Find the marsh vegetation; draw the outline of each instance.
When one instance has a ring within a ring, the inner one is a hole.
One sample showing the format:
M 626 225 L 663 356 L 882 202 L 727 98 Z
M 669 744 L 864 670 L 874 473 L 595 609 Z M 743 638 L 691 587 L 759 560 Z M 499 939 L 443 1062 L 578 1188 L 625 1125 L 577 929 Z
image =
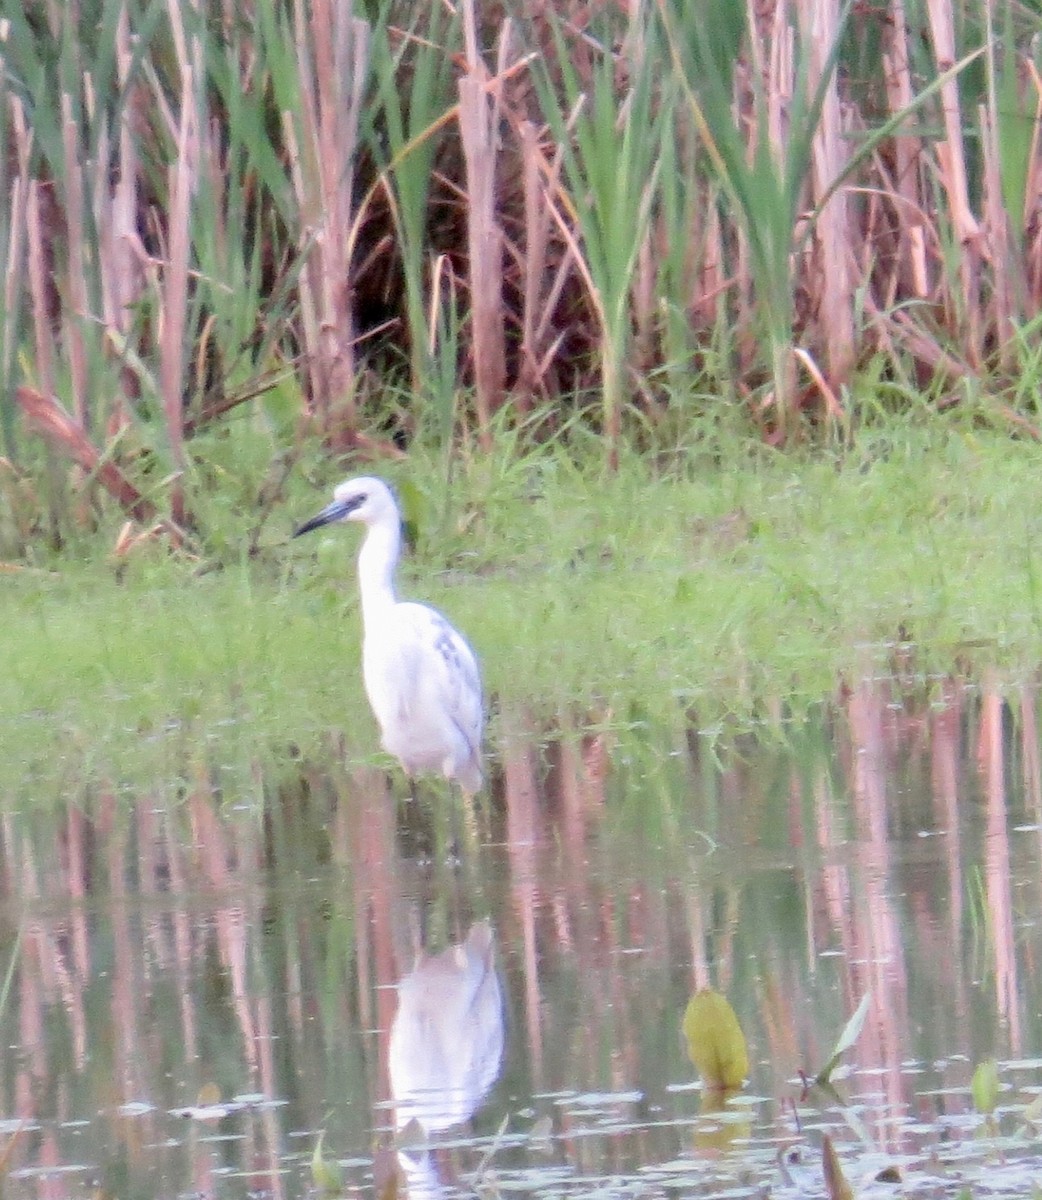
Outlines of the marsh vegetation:
M 5 15 L 0 50 L 0 259 L 0 546 L 11 603 L 5 711 L 54 714 L 70 733 L 162 728 L 168 720 L 254 721 L 300 745 L 352 683 L 336 565 L 323 545 L 316 575 L 279 547 L 286 530 L 360 460 L 399 482 L 424 574 L 486 651 L 493 690 L 545 710 L 620 714 L 633 695 L 658 708 L 722 693 L 720 708 L 749 711 L 766 695 L 818 701 L 841 670 L 872 666 L 902 639 L 920 646 L 921 668 L 1026 669 L 1040 658 L 1032 490 L 1039 306 L 1036 15 L 1031 5 L 729 3 L 486 7 L 290 2 L 163 4 L 94 0 L 72 7 L 28 3 Z
M 293 1196 L 344 1187 L 368 1194 L 823 1194 L 821 1130 L 849 1178 L 915 1195 L 1030 1194 L 1038 1171 L 1040 733 L 1035 684 L 1042 657 L 1037 438 L 1041 320 L 1038 5 L 924 0 L 409 5 L 338 0 L 88 0 L 8 6 L 0 17 L 0 505 L 0 862 L 3 866 L 0 1115 L 4 1194 Z M 397 484 L 411 545 L 402 590 L 436 602 L 476 643 L 491 700 L 489 790 L 465 815 L 436 788 L 414 805 L 382 756 L 362 695 L 349 535 L 288 541 L 339 478 L 365 470 Z M 473 1125 L 449 1130 L 397 1122 L 404 982 L 453 974 L 503 1005 L 474 1056 Z M 689 996 L 707 984 L 727 995 L 748 1041 L 750 1084 L 721 1112 L 697 1086 L 680 1034 Z M 805 1088 L 866 993 L 873 1001 L 832 1094 Z
M 279 449 L 250 480 L 257 503 L 277 505 L 296 456 L 318 440 L 330 454 L 393 459 L 420 445 L 442 454 L 446 488 L 454 453 L 558 440 L 587 468 L 636 449 L 662 469 L 722 429 L 773 444 L 835 436 L 899 415 L 928 419 L 956 407 L 1011 434 L 1035 437 L 1042 263 L 1038 227 L 1038 15 L 1033 5 L 917 0 L 911 3 L 673 3 L 482 6 L 263 0 L 175 5 L 88 0 L 72 7 L 30 2 L 5 14 L 0 52 L 0 266 L 0 407 L 4 556 L 19 558 L 115 511 L 179 544 L 207 548 L 212 534 L 198 496 L 226 485 L 213 443 L 243 420 L 277 431 Z

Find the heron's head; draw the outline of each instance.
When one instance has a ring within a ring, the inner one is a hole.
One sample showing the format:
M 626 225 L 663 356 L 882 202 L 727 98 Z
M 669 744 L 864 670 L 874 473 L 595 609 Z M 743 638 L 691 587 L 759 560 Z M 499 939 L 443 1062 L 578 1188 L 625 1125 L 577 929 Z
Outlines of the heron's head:
M 360 477 L 345 481 L 334 488 L 334 500 L 314 517 L 304 523 L 293 533 L 295 537 L 331 523 L 353 521 L 370 525 L 389 518 L 398 520 L 397 504 L 390 488 L 384 481 L 374 477 Z

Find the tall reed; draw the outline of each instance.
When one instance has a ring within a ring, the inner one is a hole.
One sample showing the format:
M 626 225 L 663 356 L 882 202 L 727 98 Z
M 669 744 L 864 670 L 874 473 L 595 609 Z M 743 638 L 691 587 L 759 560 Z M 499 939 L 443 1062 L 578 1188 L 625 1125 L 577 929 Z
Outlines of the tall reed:
M 503 234 L 496 214 L 497 132 L 500 121 L 500 86 L 492 81 L 479 50 L 474 0 L 464 0 L 463 13 L 466 71 L 458 80 L 460 139 L 466 167 L 468 256 L 470 287 L 471 334 L 474 364 L 474 379 L 480 438 L 484 449 L 491 449 L 490 418 L 502 401 L 506 376 L 503 286 Z M 509 49 L 510 20 L 506 21 L 500 34 L 499 53 L 500 73 Z
M 392 23 L 392 4 L 384 2 L 373 38 L 374 68 L 378 108 L 368 126 L 370 155 L 381 173 L 385 195 L 393 222 L 394 246 L 404 281 L 403 298 L 410 380 L 414 395 L 423 398 L 431 368 L 429 347 L 434 331 L 428 322 L 435 255 L 430 241 L 431 191 L 436 157 L 454 108 L 451 87 L 453 61 L 448 49 L 459 36 L 459 20 L 442 6 L 432 6 L 425 18 L 414 9 L 409 29 L 400 29 Z M 384 243 L 382 252 L 390 255 L 393 246 Z
M 354 317 L 350 300 L 353 273 L 350 232 L 354 217 L 353 180 L 360 139 L 361 117 L 370 64 L 370 29 L 367 21 L 353 16 L 351 4 L 334 0 L 296 1 L 293 8 L 293 40 L 298 54 L 296 103 L 283 112 L 292 158 L 292 171 L 299 212 L 297 224 L 300 251 L 304 264 L 299 285 L 311 402 L 325 436 L 341 447 L 351 445 L 357 433 L 355 339 Z
M 741 235 L 741 249 L 748 264 L 750 293 L 768 349 L 773 409 L 782 431 L 791 423 L 796 400 L 792 258 L 814 152 L 827 99 L 832 120 L 818 144 L 818 194 L 825 194 L 839 156 L 832 77 L 839 47 L 838 20 L 830 25 L 831 43 L 816 36 L 807 44 L 792 36 L 784 6 L 775 7 L 772 28 L 762 41 L 760 28 L 739 7 L 723 3 L 695 6 L 657 0 L 672 59 L 683 87 L 684 98 L 718 182 L 729 203 L 729 214 Z M 821 298 L 836 303 L 836 276 L 844 282 L 847 247 L 841 210 L 837 220 L 826 223 L 828 245 L 834 257 L 821 264 L 826 284 Z M 844 322 L 840 352 L 845 370 L 852 353 L 852 334 Z M 742 64 L 740 47 L 750 45 L 750 62 Z M 839 301 L 849 312 L 850 296 L 845 291 Z M 811 9 L 820 19 L 821 7 L 816 0 Z M 790 53 L 780 53 L 783 40 Z
M 540 73 L 540 90 L 546 116 L 559 148 L 569 189 L 560 189 L 553 210 L 562 237 L 573 249 L 598 322 L 604 440 L 609 466 L 617 466 L 631 342 L 631 292 L 657 189 L 660 140 L 672 93 L 657 87 L 655 64 L 661 61 L 657 25 L 648 4 L 633 8 L 618 60 L 609 44 L 594 44 L 588 72 L 584 79 L 570 58 L 559 26 L 555 26 L 556 70 L 560 76 L 560 98 L 551 71 Z

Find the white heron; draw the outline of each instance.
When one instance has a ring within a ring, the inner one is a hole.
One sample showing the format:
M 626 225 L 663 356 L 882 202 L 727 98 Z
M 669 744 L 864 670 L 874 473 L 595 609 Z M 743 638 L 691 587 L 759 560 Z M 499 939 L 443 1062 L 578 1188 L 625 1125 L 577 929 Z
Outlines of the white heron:
M 296 530 L 294 537 L 334 522 L 360 522 L 368 528 L 356 562 L 363 619 L 363 677 L 368 700 L 381 730 L 383 748 L 397 759 L 411 780 L 421 773 L 438 772 L 469 796 L 480 790 L 483 707 L 479 669 L 470 645 L 442 614 L 428 605 L 397 600 L 393 579 L 401 544 L 401 518 L 393 492 L 382 479 L 359 476 L 336 486 L 332 503 Z

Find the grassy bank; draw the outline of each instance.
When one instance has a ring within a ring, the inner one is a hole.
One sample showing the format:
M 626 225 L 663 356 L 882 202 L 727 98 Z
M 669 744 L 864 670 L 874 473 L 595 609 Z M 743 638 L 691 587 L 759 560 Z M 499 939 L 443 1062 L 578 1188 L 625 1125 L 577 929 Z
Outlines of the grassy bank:
M 911 659 L 919 673 L 999 669 L 1021 677 L 1042 661 L 1042 601 L 1036 447 L 985 432 L 950 428 L 942 432 L 891 430 L 844 451 L 805 459 L 753 446 L 727 455 L 727 467 L 693 456 L 682 472 L 654 473 L 643 458 L 624 459 L 617 474 L 579 469 L 556 447 L 523 457 L 476 454 L 459 460 L 450 493 L 440 490 L 438 461 L 415 457 L 396 476 L 419 527 L 416 548 L 402 568 L 402 591 L 440 605 L 467 631 L 482 657 L 489 693 L 494 697 L 493 742 L 522 707 L 541 717 L 629 723 L 639 719 L 754 720 L 767 700 L 782 697 L 796 710 L 827 695 L 842 677 L 891 669 L 898 638 L 915 644 Z M 171 554 L 165 541 L 145 543 L 115 565 L 109 553 L 119 524 L 5 581 L 6 619 L 0 627 L 0 720 L 9 767 L 120 772 L 135 761 L 180 761 L 186 744 L 220 764 L 317 749 L 330 731 L 345 735 L 351 753 L 369 754 L 377 741 L 360 685 L 358 616 L 352 571 L 358 530 L 341 528 L 297 543 L 287 539 L 294 525 L 322 504 L 338 472 L 317 466 L 292 476 L 286 498 L 257 537 L 257 553 L 246 554 L 251 513 L 225 503 L 223 551 L 206 560 Z
M 815 702 L 845 673 L 887 669 L 896 638 L 914 641 L 916 670 L 1030 669 L 1040 660 L 1032 504 L 1038 419 L 1042 251 L 1034 220 L 1042 175 L 1034 124 L 1042 92 L 1037 14 L 1025 5 L 798 2 L 523 6 L 506 21 L 500 6 L 259 0 L 249 5 L 161 5 L 94 0 L 82 6 L 27 4 L 7 14 L 0 45 L 0 266 L 0 568 L 7 618 L 0 630 L 0 761 L 77 775 L 168 758 L 174 775 L 204 745 L 203 761 L 252 764 L 343 731 L 359 754 L 376 742 L 359 684 L 352 532 L 290 546 L 286 534 L 327 496 L 341 461 L 379 463 L 403 485 L 419 535 L 408 588 L 445 606 L 481 651 L 500 735 L 521 708 L 555 721 L 753 720 L 768 697 Z

